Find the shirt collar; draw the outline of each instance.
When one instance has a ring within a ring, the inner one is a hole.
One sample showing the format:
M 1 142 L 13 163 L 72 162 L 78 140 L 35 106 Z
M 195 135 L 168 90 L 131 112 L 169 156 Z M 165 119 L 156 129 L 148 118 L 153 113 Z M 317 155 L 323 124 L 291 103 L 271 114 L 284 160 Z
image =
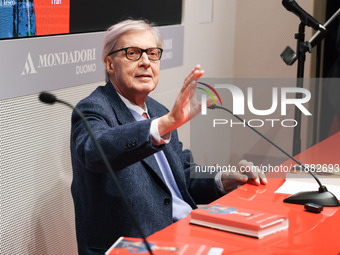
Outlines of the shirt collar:
M 144 107 L 142 108 L 139 106 L 131 102 L 119 93 L 117 91 L 117 93 L 126 106 L 141 115 L 145 112 L 148 114 L 148 112 L 146 104 L 144 102 Z

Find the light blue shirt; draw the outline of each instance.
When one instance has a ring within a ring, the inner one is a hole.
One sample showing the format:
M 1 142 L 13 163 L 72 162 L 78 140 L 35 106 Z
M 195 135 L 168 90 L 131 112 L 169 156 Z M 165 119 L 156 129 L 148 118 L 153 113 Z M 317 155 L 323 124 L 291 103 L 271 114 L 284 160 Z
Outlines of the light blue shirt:
M 192 209 L 190 205 L 184 201 L 179 190 L 171 170 L 171 168 L 167 160 L 163 151 L 160 151 L 154 154 L 156 160 L 161 171 L 166 184 L 170 191 L 172 196 L 172 202 L 173 222 L 177 221 L 189 215 Z M 146 119 L 141 115 L 145 112 L 148 116 L 146 104 L 143 109 L 138 106 L 133 104 L 125 98 L 120 95 L 120 96 L 136 120 L 137 121 L 142 121 Z M 158 129 L 158 119 L 152 121 L 153 123 L 151 124 L 150 133 L 153 138 L 157 143 L 157 144 L 161 144 L 168 143 L 170 138 L 170 133 L 164 141 L 163 137 L 159 137 Z M 157 135 L 158 137 L 153 137 Z

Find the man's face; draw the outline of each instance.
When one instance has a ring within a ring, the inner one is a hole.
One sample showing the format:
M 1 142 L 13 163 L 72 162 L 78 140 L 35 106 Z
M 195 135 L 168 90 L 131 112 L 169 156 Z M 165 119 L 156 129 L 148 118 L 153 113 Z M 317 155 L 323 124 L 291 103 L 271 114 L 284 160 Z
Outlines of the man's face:
M 109 72 L 110 74 L 110 79 L 117 91 L 122 95 L 134 103 L 139 104 L 141 99 L 145 99 L 148 94 L 156 88 L 159 78 L 160 61 L 150 61 L 145 52 L 144 52 L 139 60 L 130 60 L 126 58 L 125 51 L 120 51 L 113 54 L 109 57 L 111 68 Z M 138 47 L 142 49 L 157 47 L 156 41 L 152 33 L 146 30 L 141 31 L 136 31 L 125 34 L 120 37 L 114 49 L 112 50 L 116 50 L 128 47 Z

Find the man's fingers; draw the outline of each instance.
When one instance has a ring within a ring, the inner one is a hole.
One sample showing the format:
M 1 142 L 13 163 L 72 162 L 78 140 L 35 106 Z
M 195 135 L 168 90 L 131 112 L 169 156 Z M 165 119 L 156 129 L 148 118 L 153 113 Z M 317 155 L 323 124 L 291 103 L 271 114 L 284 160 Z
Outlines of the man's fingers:
M 183 86 L 181 92 L 182 92 L 190 85 L 192 80 L 195 79 L 196 79 L 196 80 L 202 76 L 204 72 L 200 70 L 200 65 L 196 65 L 194 69 L 192 69 L 192 70 L 186 78 L 185 78 Z M 199 74 L 202 72 L 203 72 L 201 75 Z
M 235 173 L 235 177 L 236 181 L 240 184 L 243 184 L 247 182 L 248 180 L 248 176 L 240 173 L 235 172 L 237 173 Z
M 225 190 L 227 191 L 235 188 L 239 185 L 245 184 L 248 180 L 248 176 L 243 174 L 239 172 L 224 172 L 222 175 L 222 182 L 224 189 Z
M 194 71 L 190 77 L 192 78 L 186 80 L 181 90 L 181 95 L 182 93 L 184 97 L 189 97 L 189 99 L 193 98 L 196 94 L 197 81 L 204 73 L 204 71 L 200 70 L 194 70 Z
M 260 171 L 259 176 L 261 183 L 265 185 L 266 184 L 268 183 L 265 173 L 262 171 Z
M 245 174 L 249 177 L 250 181 L 256 185 L 265 184 L 267 184 L 267 179 L 264 172 L 258 167 L 256 166 L 251 162 L 249 162 L 245 160 L 241 160 L 238 165 L 239 170 L 244 174 Z

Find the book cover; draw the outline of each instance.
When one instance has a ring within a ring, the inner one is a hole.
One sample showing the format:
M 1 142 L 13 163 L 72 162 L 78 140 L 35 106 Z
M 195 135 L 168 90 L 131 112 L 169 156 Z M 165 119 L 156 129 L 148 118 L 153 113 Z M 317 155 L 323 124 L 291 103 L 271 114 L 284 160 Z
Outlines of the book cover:
M 271 234 L 288 228 L 288 218 L 280 215 L 239 208 L 230 207 L 217 204 L 208 205 L 192 211 L 190 223 L 193 224 L 212 228 L 226 231 L 249 236 L 255 237 L 259 239 Z
M 223 249 L 202 244 L 191 244 L 174 242 L 158 241 L 151 240 L 147 240 L 154 255 L 168 255 L 173 254 L 190 255 L 219 255 L 223 253 Z M 112 255 L 121 254 L 119 255 L 128 254 L 141 254 L 139 255 L 149 254 L 149 253 L 142 239 L 140 238 L 120 237 L 111 247 L 104 255 Z

